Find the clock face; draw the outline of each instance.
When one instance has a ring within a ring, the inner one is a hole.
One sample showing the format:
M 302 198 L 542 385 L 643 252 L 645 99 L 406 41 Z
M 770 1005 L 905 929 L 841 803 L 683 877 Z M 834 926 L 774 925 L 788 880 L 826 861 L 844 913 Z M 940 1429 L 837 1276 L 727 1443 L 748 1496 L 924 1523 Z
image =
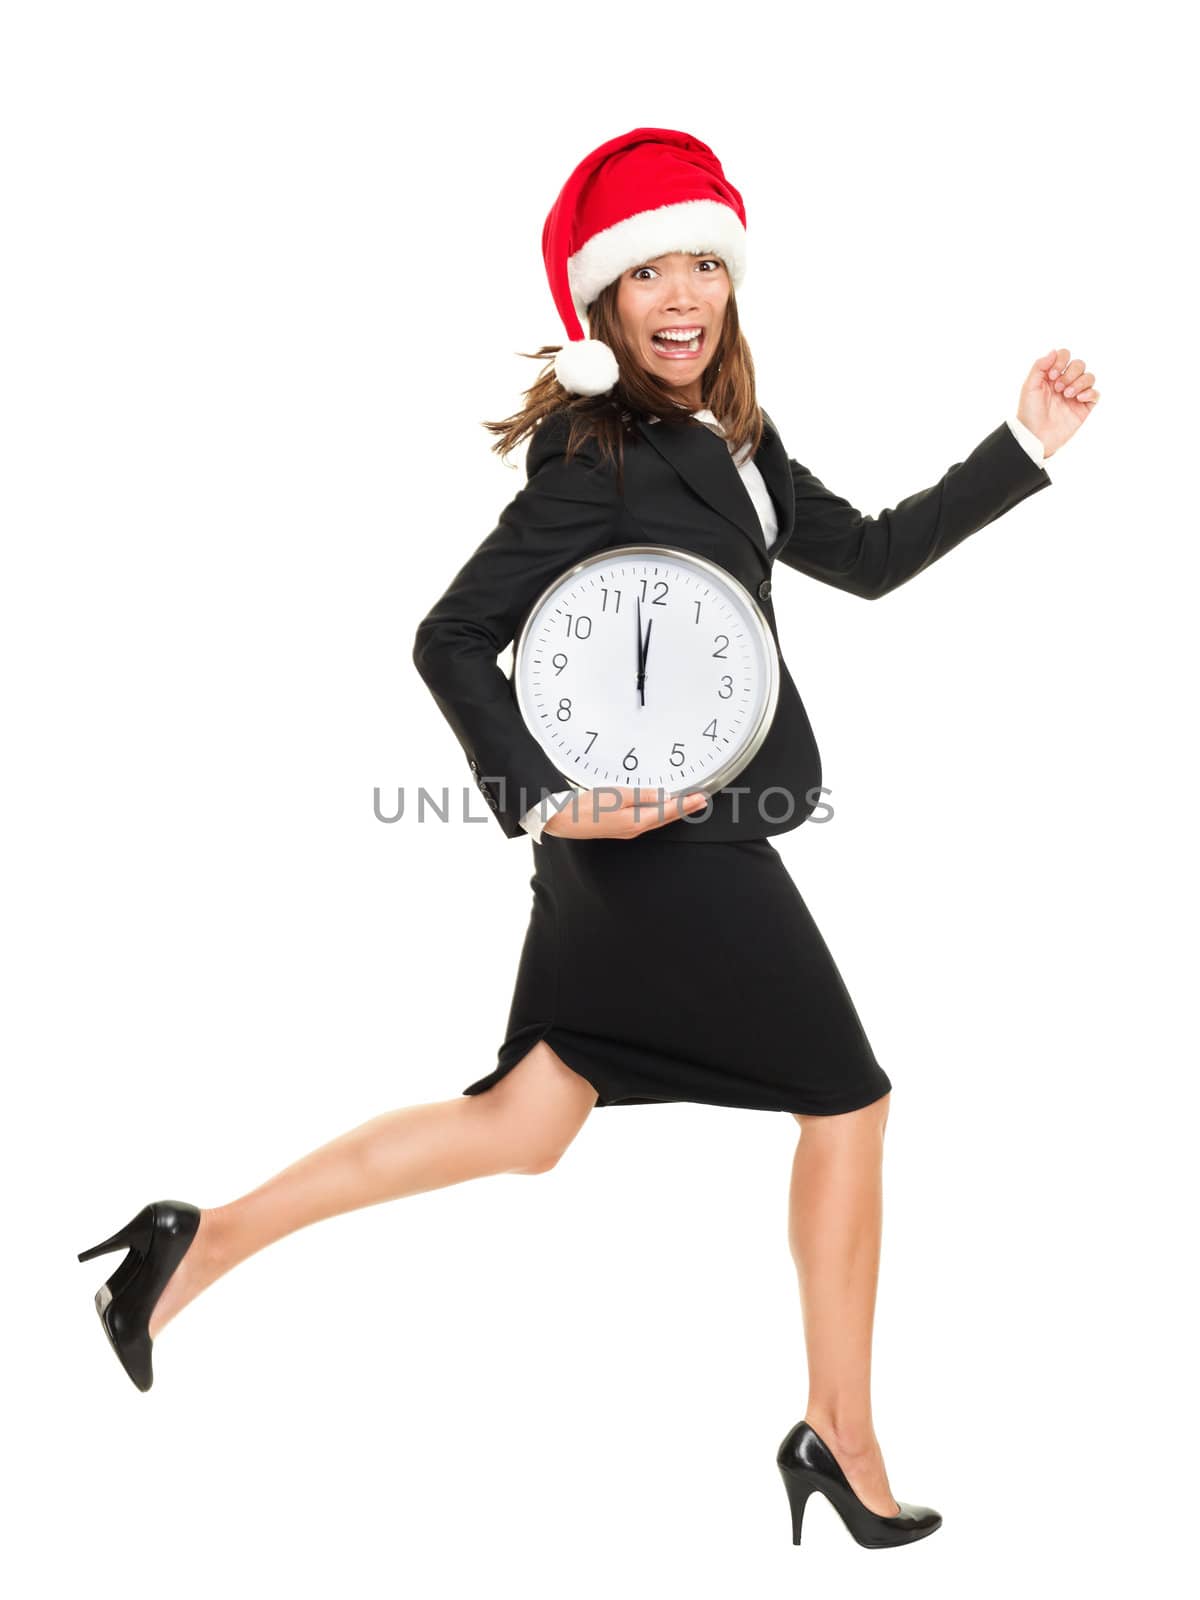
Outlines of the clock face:
M 612 785 L 660 788 L 666 797 L 687 789 L 713 794 L 744 768 L 767 735 L 778 696 L 778 657 L 763 611 L 742 584 L 720 566 L 683 550 L 657 545 L 627 545 L 604 550 L 568 569 L 543 592 L 528 615 L 514 654 L 514 686 L 522 717 L 555 766 L 581 789 Z

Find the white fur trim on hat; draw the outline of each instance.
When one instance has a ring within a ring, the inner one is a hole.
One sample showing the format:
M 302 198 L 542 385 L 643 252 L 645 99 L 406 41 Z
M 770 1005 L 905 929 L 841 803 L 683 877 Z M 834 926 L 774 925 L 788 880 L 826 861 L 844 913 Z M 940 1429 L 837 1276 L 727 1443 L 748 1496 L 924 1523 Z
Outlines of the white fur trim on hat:
M 593 235 L 580 249 L 567 259 L 568 284 L 580 319 L 597 295 L 625 271 L 659 255 L 676 251 L 711 252 L 723 260 L 736 288 L 745 274 L 746 232 L 736 212 L 722 201 L 703 199 L 665 205 L 638 213 Z
M 556 355 L 553 366 L 554 374 L 563 388 L 569 392 L 584 395 L 598 395 L 607 393 L 619 379 L 619 367 L 613 351 L 602 341 L 587 338 L 566 343 Z

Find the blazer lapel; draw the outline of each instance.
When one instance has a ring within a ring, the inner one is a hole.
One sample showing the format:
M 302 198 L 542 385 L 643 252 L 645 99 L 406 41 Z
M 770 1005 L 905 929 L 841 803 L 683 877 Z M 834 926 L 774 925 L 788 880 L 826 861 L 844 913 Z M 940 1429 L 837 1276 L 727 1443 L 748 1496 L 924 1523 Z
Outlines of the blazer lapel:
M 777 535 L 768 552 L 769 558 L 773 561 L 795 529 L 795 492 L 789 459 L 785 445 L 769 416 L 763 411 L 764 429 L 759 448 L 754 460 L 767 486 L 775 506 L 778 525 Z
M 780 532 L 768 552 L 759 517 L 725 441 L 700 422 L 669 424 L 638 419 L 639 431 L 702 499 L 741 530 L 764 558 L 772 559 L 786 538 L 791 534 L 794 522 L 794 493 L 786 451 L 775 429 L 764 412 L 764 433 L 755 461 L 774 500 Z

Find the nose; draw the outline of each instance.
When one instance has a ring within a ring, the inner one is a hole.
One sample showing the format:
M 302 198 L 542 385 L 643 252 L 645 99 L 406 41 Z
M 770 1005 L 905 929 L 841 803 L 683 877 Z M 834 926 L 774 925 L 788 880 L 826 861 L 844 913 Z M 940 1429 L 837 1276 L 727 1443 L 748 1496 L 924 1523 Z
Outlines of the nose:
M 673 313 L 685 310 L 694 310 L 697 305 L 694 283 L 690 274 L 691 269 L 686 267 L 674 272 L 665 283 L 666 302 L 664 309 Z

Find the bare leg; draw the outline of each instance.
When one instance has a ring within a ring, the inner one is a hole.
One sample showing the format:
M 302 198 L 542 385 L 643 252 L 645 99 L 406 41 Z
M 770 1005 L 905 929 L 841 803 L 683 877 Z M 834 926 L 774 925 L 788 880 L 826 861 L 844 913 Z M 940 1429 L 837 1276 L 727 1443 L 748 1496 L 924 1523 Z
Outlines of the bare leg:
M 348 1211 L 485 1176 L 506 1173 L 538 1173 L 550 1170 L 576 1135 L 597 1100 L 597 1091 L 541 1042 L 499 1081 L 481 1094 L 400 1108 L 371 1119 L 305 1156 L 241 1198 L 202 1212 L 197 1234 L 156 1305 L 148 1327 L 152 1338 L 205 1287 L 256 1252 L 304 1226 Z
M 890 1093 L 858 1111 L 832 1116 L 796 1115 L 802 1131 L 794 1161 L 789 1209 L 789 1241 L 799 1280 L 808 1360 L 809 1394 L 804 1417 L 828 1445 L 856 1493 L 868 1508 L 884 1516 L 900 1514 L 888 1481 L 873 1423 L 870 1392 L 872 1336 L 882 1232 L 882 1154 Z

